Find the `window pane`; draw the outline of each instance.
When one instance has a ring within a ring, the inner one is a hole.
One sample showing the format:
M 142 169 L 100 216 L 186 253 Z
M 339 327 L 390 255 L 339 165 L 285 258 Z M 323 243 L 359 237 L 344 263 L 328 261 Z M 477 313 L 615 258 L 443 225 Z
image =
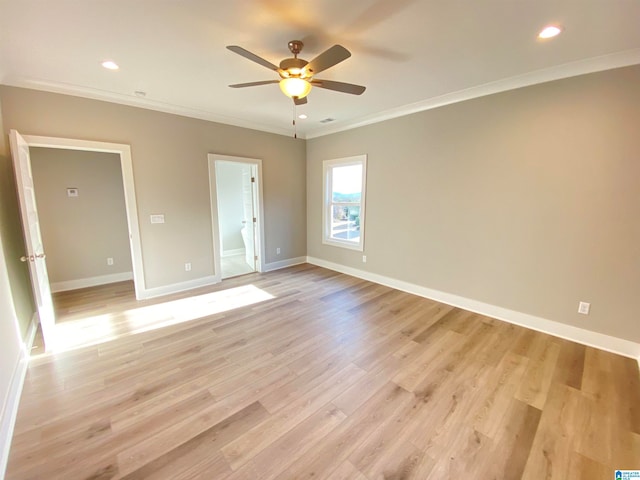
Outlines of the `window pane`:
M 362 165 L 357 165 L 341 166 L 332 168 L 332 202 L 361 202 L 362 176 Z
M 351 241 L 358 243 L 360 239 L 360 207 L 334 206 L 332 208 L 331 226 L 330 237 L 336 239 Z

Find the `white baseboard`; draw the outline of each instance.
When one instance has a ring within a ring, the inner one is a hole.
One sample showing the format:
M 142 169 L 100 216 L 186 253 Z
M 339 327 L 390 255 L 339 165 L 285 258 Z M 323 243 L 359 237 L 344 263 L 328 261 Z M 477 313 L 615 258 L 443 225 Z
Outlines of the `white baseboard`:
M 185 291 L 215 284 L 220 281 L 214 276 L 208 276 L 184 282 L 158 287 L 148 288 L 141 292 L 138 299 L 147 299 Z
M 74 280 L 50 283 L 52 292 L 59 292 L 73 290 L 95 286 L 119 282 L 133 279 L 133 272 L 124 272 L 120 273 L 105 275 Z
M 576 327 L 555 321 L 508 309 L 452 294 L 432 289 L 373 273 L 345 266 L 313 257 L 307 257 L 308 263 L 336 271 L 440 302 L 531 329 L 585 345 L 636 359 L 640 366 L 640 344 L 616 337 Z
M 31 349 L 32 349 L 37 330 L 38 322 L 37 316 L 34 312 L 30 326 L 20 350 L 20 355 L 15 366 L 7 399 L 0 426 L 0 478 L 4 478 L 9 456 L 12 439 L 22 391 L 28 367 Z
M 222 251 L 221 257 L 225 257 L 240 255 L 244 255 L 247 249 L 243 248 L 238 248 L 240 249 L 235 249 Z
M 268 272 L 300 264 L 307 263 L 308 257 L 302 256 L 269 263 L 264 265 L 264 272 Z
M 205 277 L 185 282 L 152 288 L 148 288 L 140 293 L 138 299 L 148 299 L 185 291 L 215 284 L 219 282 L 214 275 Z M 270 263 L 264 265 L 263 272 L 267 272 L 307 262 L 307 256 L 298 257 Z

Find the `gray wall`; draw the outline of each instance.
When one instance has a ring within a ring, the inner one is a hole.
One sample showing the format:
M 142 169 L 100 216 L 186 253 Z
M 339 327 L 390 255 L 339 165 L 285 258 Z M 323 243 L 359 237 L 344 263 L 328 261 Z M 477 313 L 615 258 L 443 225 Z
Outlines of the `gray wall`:
M 132 272 L 132 268 L 120 157 L 116 154 L 97 152 L 31 147 L 30 152 L 37 205 L 50 283 L 56 283 L 122 273 Z M 78 188 L 79 197 L 69 197 L 66 192 L 69 187 Z M 107 257 L 113 258 L 114 263 L 111 267 L 107 265 Z
M 26 336 L 34 311 L 34 306 L 29 283 L 27 265 L 19 261 L 20 256 L 25 254 L 20 222 L 18 218 L 17 203 L 12 164 L 9 158 L 5 153 L 7 140 L 4 134 L 0 136 L 0 424 L 4 427 L 10 412 L 8 410 L 10 402 L 18 400 L 10 397 L 11 389 L 15 384 L 15 374 L 22 355 L 22 341 Z M 0 455 L 5 454 L 10 439 L 3 436 L 0 440 Z M 4 463 L 0 468 L 0 477 L 4 472 Z M 2 118 L 0 114 L 0 131 L 2 131 Z
M 20 332 L 24 336 L 27 332 L 33 316 L 35 306 L 30 285 L 28 267 L 26 263 L 20 262 L 19 258 L 25 254 L 24 240 L 18 208 L 17 195 L 15 184 L 12 161 L 9 154 L 8 137 L 2 133 L 0 140 L 0 235 L 2 239 L 4 250 L 4 256 L 9 283 L 10 292 L 18 320 Z M 3 118 L 0 114 L 0 129 L 3 125 Z M 2 103 L 0 97 L 0 113 L 2 108 Z M 9 348 L 5 344 L 1 348 Z M 7 318 L 0 321 L 9 321 Z
M 34 313 L 34 303 L 30 283 L 27 263 L 20 262 L 19 258 L 26 254 L 21 224 L 19 217 L 17 195 L 15 188 L 12 160 L 7 156 L 0 156 L 0 236 L 3 242 L 6 267 L 13 300 L 20 327 L 20 331 L 24 335 L 27 331 Z
M 21 334 L 11 295 L 9 279 L 5 265 L 2 236 L 0 233 L 0 425 L 5 426 L 6 420 L 10 414 L 9 405 L 13 400 L 10 395 L 12 386 L 16 383 L 15 374 L 21 355 Z M 0 455 L 5 454 L 10 438 L 5 437 L 5 430 L 3 427 L 0 431 Z M 0 475 L 4 475 L 4 458 L 0 456 Z
M 640 341 L 640 324 L 635 306 L 640 285 L 640 65 L 543 84 L 476 99 L 307 141 L 307 255 L 521 312 L 634 341 Z M 362 253 L 321 244 L 322 160 L 344 157 L 368 153 L 367 203 L 365 251 L 367 263 L 361 263 Z M 580 299 L 592 303 L 589 317 L 576 313 Z
M 263 159 L 263 198 L 264 202 L 266 262 L 303 256 L 306 252 L 305 142 L 288 137 L 111 103 L 26 89 L 2 86 L 0 92 L 5 133 L 16 128 L 21 134 L 50 136 L 131 144 L 146 284 L 148 288 L 160 287 L 213 275 L 213 243 L 209 194 L 207 153 L 213 153 Z M 164 213 L 166 224 L 150 224 L 149 215 Z M 186 272 L 184 268 L 184 262 L 192 262 L 192 271 Z M 282 255 L 276 258 L 275 247 L 282 247 Z
M 216 177 L 219 218 L 222 249 L 223 253 L 226 251 L 244 248 L 244 244 L 241 233 L 243 225 L 244 214 L 242 188 L 242 174 L 243 168 L 250 168 L 250 166 L 241 164 L 218 161 L 216 163 Z

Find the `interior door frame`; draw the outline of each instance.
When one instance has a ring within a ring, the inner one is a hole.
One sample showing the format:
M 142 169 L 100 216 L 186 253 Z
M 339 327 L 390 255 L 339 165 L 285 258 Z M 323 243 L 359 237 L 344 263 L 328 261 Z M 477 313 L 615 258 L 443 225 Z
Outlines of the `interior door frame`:
M 111 153 L 119 155 L 124 189 L 125 205 L 129 235 L 129 241 L 132 260 L 132 266 L 136 300 L 144 299 L 146 290 L 138 214 L 136 200 L 131 152 L 130 145 L 104 142 L 52 137 L 28 135 L 22 135 L 29 147 L 36 147 Z
M 256 213 L 256 247 L 255 251 L 258 258 L 256 262 L 256 272 L 265 272 L 265 266 L 264 215 L 262 185 L 263 185 L 262 174 L 262 160 L 253 158 L 232 156 L 219 154 L 208 154 L 209 183 L 212 225 L 212 231 L 214 250 L 214 267 L 216 282 L 221 281 L 221 255 L 220 234 L 221 230 L 219 220 L 219 215 L 217 198 L 216 175 L 215 165 L 217 161 L 231 162 L 235 163 L 248 164 L 256 167 L 256 199 L 257 206 Z

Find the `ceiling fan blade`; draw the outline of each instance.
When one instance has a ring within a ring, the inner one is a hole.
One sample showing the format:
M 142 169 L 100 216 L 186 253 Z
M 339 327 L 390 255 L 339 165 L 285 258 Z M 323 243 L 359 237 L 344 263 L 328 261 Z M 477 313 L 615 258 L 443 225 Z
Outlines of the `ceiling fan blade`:
M 278 71 L 278 67 L 270 62 L 237 45 L 233 45 L 225 47 L 229 50 L 250 60 L 274 71 Z
M 322 88 L 355 95 L 361 95 L 366 89 L 366 87 L 353 84 L 327 80 L 313 79 L 310 83 L 314 86 Z
M 235 88 L 240 88 L 256 86 L 279 83 L 279 80 L 268 80 L 266 81 L 261 81 L 245 83 L 228 85 L 230 86 L 228 87 Z
M 345 60 L 351 56 L 351 54 L 347 49 L 340 45 L 335 45 L 319 55 L 310 62 L 304 67 L 306 71 L 313 75 L 325 70 Z
M 303 105 L 308 103 L 307 97 L 300 98 L 296 97 L 293 97 L 294 104 L 297 105 Z

